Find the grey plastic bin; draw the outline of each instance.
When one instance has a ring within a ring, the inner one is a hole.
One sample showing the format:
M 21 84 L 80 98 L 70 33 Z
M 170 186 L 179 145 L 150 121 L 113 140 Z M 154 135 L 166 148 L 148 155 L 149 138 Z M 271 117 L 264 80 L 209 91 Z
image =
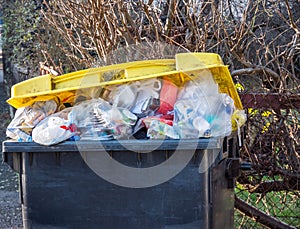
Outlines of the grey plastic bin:
M 108 182 L 97 175 L 86 165 L 78 150 L 78 146 L 75 142 L 69 141 L 53 146 L 47 147 L 32 143 L 9 141 L 3 142 L 3 160 L 19 173 L 20 189 L 20 199 L 22 204 L 23 222 L 25 228 L 99 228 L 103 229 L 126 228 L 132 229 L 151 228 L 168 228 L 172 229 L 181 228 L 234 228 L 233 222 L 234 200 L 234 178 L 238 175 L 239 165 L 239 159 L 236 135 L 221 139 L 206 139 L 184 140 L 180 150 L 195 150 L 194 156 L 183 170 L 167 182 L 148 188 L 126 188 Z M 164 140 L 160 147 L 150 153 L 141 152 L 156 140 L 115 140 L 101 142 L 106 151 L 93 148 L 93 142 L 87 141 L 81 141 L 79 146 L 99 153 L 105 153 L 109 152 L 114 159 L 130 166 L 136 166 L 149 167 L 162 162 L 178 147 L 178 140 Z M 199 173 L 199 165 L 204 160 L 210 167 L 205 172 Z M 134 145 L 141 153 L 126 150 L 126 144 Z M 196 150 L 190 147 L 196 143 Z

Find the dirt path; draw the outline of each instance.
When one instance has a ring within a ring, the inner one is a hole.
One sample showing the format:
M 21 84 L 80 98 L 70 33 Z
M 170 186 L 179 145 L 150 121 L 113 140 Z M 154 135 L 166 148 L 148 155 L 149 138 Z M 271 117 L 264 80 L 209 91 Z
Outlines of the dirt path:
M 7 96 L 5 90 L 4 85 L 0 83 L 0 139 L 1 143 L 0 162 L 0 229 L 19 229 L 23 228 L 22 225 L 21 208 L 19 200 L 18 185 L 18 174 L 12 171 L 8 165 L 2 162 L 2 141 L 6 139 L 5 131 L 10 119 L 9 112 L 9 108 L 6 102 Z

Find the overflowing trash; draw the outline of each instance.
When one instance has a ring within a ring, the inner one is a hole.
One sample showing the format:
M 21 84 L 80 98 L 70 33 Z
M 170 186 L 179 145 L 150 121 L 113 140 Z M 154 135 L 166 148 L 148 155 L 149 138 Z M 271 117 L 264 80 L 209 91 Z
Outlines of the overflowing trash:
M 245 119 L 243 111 L 236 110 L 233 99 L 227 94 L 219 92 L 218 84 L 214 80 L 212 73 L 199 72 L 200 76 L 194 77 L 180 84 L 169 77 L 160 77 L 107 86 L 102 88 L 94 88 L 85 90 L 85 95 L 78 93 L 72 104 L 59 102 L 60 100 L 36 101 L 31 105 L 17 109 L 16 115 L 7 128 L 7 136 L 18 141 L 33 141 L 43 145 L 53 145 L 68 140 L 104 140 L 136 138 L 161 139 L 167 138 L 176 139 L 222 137 L 230 135 L 233 127 L 242 125 Z
M 175 59 L 141 61 L 108 66 L 80 71 L 59 76 L 46 75 L 37 77 L 14 85 L 11 90 L 12 96 L 7 102 L 17 109 L 14 118 L 8 126 L 6 133 L 9 138 L 27 142 L 33 141 L 43 145 L 52 145 L 68 140 L 86 140 L 141 139 L 180 139 L 222 137 L 230 135 L 232 131 L 238 131 L 245 122 L 246 118 L 241 102 L 233 83 L 228 69 L 217 54 L 207 53 L 184 53 L 175 55 Z

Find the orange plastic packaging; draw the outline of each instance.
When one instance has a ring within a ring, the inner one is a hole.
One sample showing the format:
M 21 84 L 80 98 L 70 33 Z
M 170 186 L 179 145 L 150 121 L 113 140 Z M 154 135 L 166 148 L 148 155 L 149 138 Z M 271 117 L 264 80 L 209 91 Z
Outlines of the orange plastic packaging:
M 160 106 L 158 110 L 158 113 L 166 115 L 168 112 L 173 110 L 174 109 L 174 105 L 176 101 L 178 91 L 178 87 L 173 83 L 170 80 L 164 79 L 160 93 Z

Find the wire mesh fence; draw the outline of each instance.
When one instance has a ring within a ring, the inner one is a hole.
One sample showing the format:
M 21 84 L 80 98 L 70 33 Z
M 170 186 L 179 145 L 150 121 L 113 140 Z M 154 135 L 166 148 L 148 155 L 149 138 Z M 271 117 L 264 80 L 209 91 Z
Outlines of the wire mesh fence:
M 257 222 L 253 218 L 249 217 L 238 210 L 236 208 L 234 216 L 235 218 L 235 228 L 238 229 L 246 229 L 250 228 L 263 229 L 269 229 L 269 227 L 265 226 L 264 225 Z
M 258 221 L 263 222 L 268 219 L 273 220 L 272 216 L 273 217 L 288 225 L 281 226 L 287 228 L 300 228 L 300 204 L 299 191 L 290 191 L 270 192 L 265 194 L 253 193 L 245 188 L 239 183 L 236 188 L 236 196 L 250 205 L 256 208 L 257 212 L 256 216 L 250 217 L 236 208 L 235 215 L 236 228 L 271 228 L 258 222 Z M 265 213 L 267 216 L 260 214 L 261 212 Z M 265 217 L 266 219 L 261 219 Z M 260 219 L 257 218 L 260 217 Z
M 244 105 L 248 108 L 247 136 L 246 141 L 241 153 L 242 160 L 252 163 L 252 169 L 248 171 L 244 171 L 238 180 L 235 191 L 237 200 L 235 205 L 242 204 L 243 206 L 235 211 L 235 216 L 236 228 L 300 228 L 300 177 L 299 173 L 300 169 L 299 163 L 300 155 L 299 139 L 300 133 L 300 124 L 299 99 L 292 101 L 293 95 L 286 96 L 278 94 L 273 99 L 257 96 L 253 96 L 253 101 L 247 100 L 250 103 Z

